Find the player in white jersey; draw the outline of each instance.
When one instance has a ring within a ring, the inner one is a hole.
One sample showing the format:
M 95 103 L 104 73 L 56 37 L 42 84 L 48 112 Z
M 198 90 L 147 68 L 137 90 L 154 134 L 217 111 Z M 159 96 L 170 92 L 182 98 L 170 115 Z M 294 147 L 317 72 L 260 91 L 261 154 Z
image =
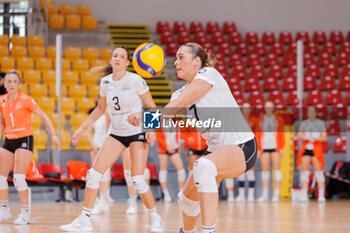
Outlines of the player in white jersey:
M 326 128 L 324 121 L 316 118 L 316 108 L 313 106 L 309 106 L 307 110 L 307 114 L 308 118 L 301 123 L 297 137 L 298 140 L 304 140 L 298 156 L 297 163 L 297 167 L 301 167 L 301 173 L 302 195 L 299 201 L 302 202 L 308 202 L 308 188 L 310 169 L 310 165 L 312 165 L 315 171 L 315 175 L 319 189 L 318 202 L 325 202 L 325 178 L 323 170 L 325 165 L 322 143 L 327 141 L 327 137 Z
M 156 210 L 154 199 L 149 186 L 144 179 L 144 172 L 148 155 L 149 143 L 154 143 L 155 139 L 155 133 L 146 133 L 142 131 L 142 127 L 130 125 L 127 120 L 129 115 L 136 112 L 141 112 L 143 103 L 150 108 L 156 107 L 146 83 L 139 75 L 126 71 L 129 64 L 129 53 L 127 49 L 123 47 L 117 47 L 113 52 L 109 64 L 101 69 L 101 76 L 103 76 L 100 86 L 100 99 L 98 105 L 80 127 L 76 130 L 72 136 L 72 141 L 75 146 L 79 142 L 79 138 L 83 131 L 91 125 L 108 110 L 111 120 L 110 132 L 97 154 L 97 157 L 88 172 L 82 213 L 70 224 L 60 226 L 61 229 L 67 231 L 93 231 L 91 219 L 91 209 L 97 196 L 100 181 L 102 176 L 106 171 L 117 160 L 119 156 L 129 146 L 131 158 L 131 179 L 136 190 L 149 211 L 151 219 L 151 224 L 150 228 L 151 232 L 163 232 L 163 226 L 162 221 Z
M 183 214 L 184 227 L 180 229 L 180 232 L 195 232 L 196 222 L 201 212 L 202 216 L 202 233 L 210 233 L 215 232 L 216 215 L 218 204 L 218 189 L 217 184 L 224 178 L 231 178 L 239 176 L 248 170 L 254 165 L 257 155 L 257 147 L 254 135 L 241 113 L 239 107 L 231 93 L 227 83 L 217 70 L 211 67 L 215 65 L 215 60 L 212 56 L 207 54 L 203 48 L 198 44 L 194 43 L 188 43 L 181 46 L 177 52 L 175 62 L 177 77 L 178 77 L 188 82 L 185 86 L 173 94 L 172 101 L 166 105 L 162 112 L 168 115 L 180 112 L 184 109 L 189 109 L 199 122 L 210 120 L 213 116 L 222 123 L 221 129 L 196 127 L 207 141 L 208 147 L 208 154 L 196 160 L 192 173 L 186 181 L 183 191 L 178 194 L 178 203 Z M 234 111 L 235 115 L 226 114 Z M 134 124 L 140 123 L 135 120 Z

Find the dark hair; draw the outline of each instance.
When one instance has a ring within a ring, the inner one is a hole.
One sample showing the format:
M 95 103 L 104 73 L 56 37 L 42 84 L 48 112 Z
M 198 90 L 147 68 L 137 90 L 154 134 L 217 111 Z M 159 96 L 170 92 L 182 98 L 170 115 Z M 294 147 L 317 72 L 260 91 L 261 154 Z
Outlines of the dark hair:
M 217 61 L 215 57 L 209 53 L 207 53 L 205 49 L 200 45 L 196 43 L 191 42 L 183 45 L 184 46 L 190 47 L 192 49 L 192 53 L 194 57 L 199 57 L 201 61 L 201 68 L 206 67 L 204 66 L 214 67 Z
M 109 63 L 104 66 L 96 67 L 95 67 L 90 70 L 93 72 L 97 72 L 97 76 L 100 78 L 102 78 L 112 73 L 113 73 L 113 71 L 112 67 L 110 63 Z M 127 54 L 127 59 L 130 60 L 130 54 L 129 49 L 123 46 L 119 46 L 115 48 L 114 49 L 114 50 L 120 48 L 125 50 Z
M 4 78 L 6 78 L 7 75 L 9 75 L 13 74 L 17 76 L 20 82 L 21 82 L 21 78 L 20 74 L 16 71 L 14 70 L 10 70 L 12 71 L 7 72 Z

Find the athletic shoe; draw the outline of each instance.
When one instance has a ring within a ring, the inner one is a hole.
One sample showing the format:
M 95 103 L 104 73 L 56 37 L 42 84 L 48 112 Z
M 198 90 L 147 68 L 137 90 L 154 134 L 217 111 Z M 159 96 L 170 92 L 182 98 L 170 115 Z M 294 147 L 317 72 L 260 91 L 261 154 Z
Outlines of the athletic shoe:
M 164 195 L 164 202 L 172 202 L 172 198 L 171 198 L 170 194 L 166 193 Z
M 274 202 L 279 202 L 279 195 L 275 194 L 274 194 L 271 201 Z
M 6 220 L 12 217 L 12 215 L 9 210 L 9 208 L 5 208 L 1 207 L 0 210 L 0 223 L 2 220 Z
M 111 204 L 114 203 L 114 199 L 109 195 L 105 197 L 106 201 Z
M 60 228 L 61 230 L 69 232 L 89 232 L 93 231 L 92 223 L 90 218 L 85 216 L 79 215 L 72 223 L 65 225 L 61 225 Z
M 127 210 L 126 209 L 126 214 L 137 214 L 137 205 L 135 202 L 134 204 L 130 204 Z
M 108 202 L 104 198 L 100 198 L 98 202 L 94 206 L 91 213 L 94 214 L 99 214 L 109 209 L 109 207 L 110 207 Z
M 298 201 L 300 203 L 305 203 L 309 202 L 309 200 L 307 196 L 302 197 L 304 196 L 300 197 Z
M 257 199 L 257 202 L 264 202 L 268 200 L 268 197 L 265 195 L 263 195 Z
M 245 196 L 243 195 L 238 195 L 235 201 L 238 202 L 245 202 L 246 200 Z
M 323 196 L 319 196 L 318 198 L 318 202 L 321 203 L 325 203 L 326 201 L 325 197 Z
M 30 223 L 30 214 L 28 213 L 21 213 L 18 217 L 14 222 L 14 224 L 19 225 L 26 225 Z
M 158 214 L 156 213 L 152 213 L 151 216 L 151 224 L 150 231 L 153 232 L 163 232 L 163 224 L 162 220 Z
M 254 192 L 248 192 L 248 199 L 247 197 L 248 202 L 254 202 L 255 201 Z

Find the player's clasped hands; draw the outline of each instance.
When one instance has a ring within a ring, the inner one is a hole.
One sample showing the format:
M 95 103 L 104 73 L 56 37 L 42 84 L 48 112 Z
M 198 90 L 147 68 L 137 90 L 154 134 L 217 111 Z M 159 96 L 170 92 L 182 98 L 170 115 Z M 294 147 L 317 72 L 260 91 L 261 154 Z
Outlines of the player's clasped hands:
M 141 123 L 141 114 L 143 113 L 139 112 L 135 112 L 137 113 L 133 113 L 129 115 L 127 119 L 130 124 L 134 126 L 139 126 Z

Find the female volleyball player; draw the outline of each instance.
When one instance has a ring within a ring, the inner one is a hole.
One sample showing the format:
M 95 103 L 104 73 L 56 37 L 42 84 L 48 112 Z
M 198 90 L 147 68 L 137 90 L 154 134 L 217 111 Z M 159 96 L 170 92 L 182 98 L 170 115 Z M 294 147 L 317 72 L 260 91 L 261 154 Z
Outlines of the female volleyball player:
M 180 146 L 179 142 L 180 138 L 180 132 L 169 132 L 157 131 L 156 135 L 157 135 L 158 148 L 159 168 L 159 180 L 164 198 L 164 202 L 172 202 L 171 196 L 168 190 L 167 185 L 168 161 L 169 157 L 172 162 L 177 172 L 178 184 L 180 190 L 182 190 L 186 179 L 186 173 L 180 153 Z
M 272 202 L 279 202 L 279 196 L 280 188 L 282 177 L 282 173 L 280 169 L 281 165 L 280 162 L 280 158 L 283 154 L 284 142 L 284 123 L 282 118 L 274 113 L 274 102 L 269 100 L 265 102 L 265 115 L 261 116 L 258 123 L 258 129 L 256 133 L 258 144 L 259 149 L 259 153 L 262 153 L 260 158 L 261 162 L 262 170 L 262 182 L 263 192 L 257 201 L 262 202 L 268 200 L 268 192 L 270 173 L 270 165 L 271 159 L 273 165 L 275 182 L 274 186 L 275 188 L 273 193 Z
M 298 140 L 303 140 L 302 146 L 298 155 L 297 163 L 297 167 L 301 167 L 301 171 L 302 195 L 299 201 L 302 202 L 308 202 L 308 188 L 310 169 L 310 165 L 312 165 L 315 171 L 315 175 L 317 183 L 319 189 L 318 200 L 320 202 L 325 202 L 325 178 L 323 170 L 325 166 L 325 161 L 322 143 L 327 141 L 327 137 L 326 128 L 324 121 L 316 118 L 316 108 L 313 106 L 309 106 L 307 110 L 307 114 L 308 118 L 301 123 L 297 137 Z
M 142 126 L 135 127 L 129 124 L 127 120 L 128 116 L 134 112 L 142 112 L 142 101 L 150 108 L 156 107 L 145 81 L 139 76 L 126 70 L 129 64 L 129 54 L 127 48 L 119 47 L 114 50 L 111 58 L 109 64 L 101 69 L 101 76 L 104 76 L 101 81 L 100 88 L 100 99 L 98 105 L 83 124 L 78 128 L 72 136 L 72 141 L 75 146 L 78 142 L 80 136 L 84 130 L 96 121 L 99 117 L 103 115 L 107 108 L 111 119 L 111 124 L 110 133 L 103 143 L 91 168 L 88 172 L 87 177 L 84 201 L 82 212 L 71 224 L 63 225 L 59 228 L 66 231 L 92 231 L 91 213 L 91 209 L 96 198 L 101 178 L 108 168 L 117 160 L 119 156 L 125 149 L 129 147 L 131 156 L 131 178 L 134 186 L 150 213 L 151 219 L 151 232 L 162 232 L 163 228 L 162 221 L 156 210 L 155 204 L 152 193 L 149 186 L 144 179 L 144 174 L 148 153 L 149 143 L 154 143 L 155 138 L 155 134 L 142 132 Z
M 196 222 L 201 212 L 202 216 L 202 233 L 210 233 L 215 232 L 215 226 L 218 201 L 218 191 L 217 184 L 224 178 L 232 178 L 240 175 L 247 171 L 254 165 L 257 155 L 257 147 L 254 135 L 241 113 L 237 104 L 225 80 L 217 70 L 213 68 L 215 61 L 199 44 L 193 43 L 188 43 L 181 46 L 177 52 L 175 63 L 177 76 L 188 82 L 185 86 L 174 93 L 171 102 L 165 106 L 164 110 L 168 115 L 178 112 L 178 109 L 189 108 L 198 121 L 203 121 L 212 120 L 211 116 L 215 116 L 216 120 L 220 120 L 223 126 L 221 129 L 197 127 L 207 141 L 208 149 L 208 154 L 200 158 L 195 162 L 192 173 L 186 181 L 183 191 L 178 194 L 178 203 L 183 215 L 184 227 L 179 232 L 195 232 Z M 140 119 L 133 120 L 133 124 L 139 124 Z M 200 118 L 203 116 L 208 116 L 208 118 Z
M 41 109 L 32 97 L 19 91 L 21 84 L 21 79 L 19 74 L 15 71 L 11 71 L 6 74 L 4 84 L 8 94 L 6 94 L 0 97 L 0 135 L 2 136 L 5 130 L 5 140 L 0 152 L 0 222 L 11 217 L 8 205 L 8 187 L 7 178 L 10 171 L 14 166 L 13 183 L 18 192 L 21 205 L 21 212 L 18 217 L 13 223 L 22 225 L 30 223 L 30 212 L 28 204 L 28 187 L 25 178 L 30 161 L 31 163 L 33 152 L 33 135 L 31 123 L 31 113 L 33 112 L 39 116 L 52 136 L 52 140 L 57 144 L 57 148 L 60 149 L 60 142 L 56 134 L 53 126 L 49 118 Z

